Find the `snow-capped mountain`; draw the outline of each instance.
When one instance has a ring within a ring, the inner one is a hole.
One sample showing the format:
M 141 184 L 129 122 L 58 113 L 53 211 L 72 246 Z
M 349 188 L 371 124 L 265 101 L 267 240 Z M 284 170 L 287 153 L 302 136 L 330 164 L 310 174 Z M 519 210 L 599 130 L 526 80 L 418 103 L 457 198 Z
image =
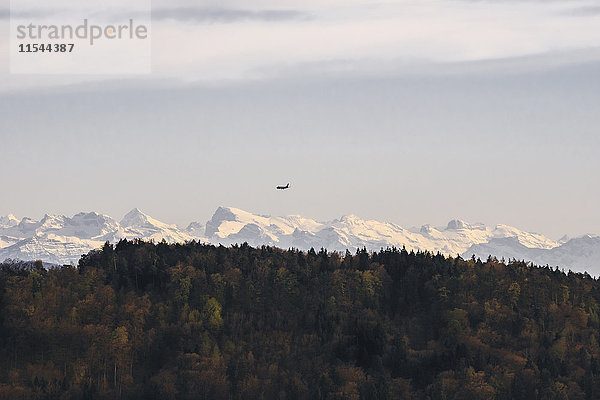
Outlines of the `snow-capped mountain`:
M 72 263 L 76 265 L 78 259 L 84 254 L 96 248 L 98 248 L 105 242 L 82 239 L 75 237 L 59 236 L 51 234 L 42 234 L 23 239 L 5 248 L 0 249 L 0 259 L 6 259 L 35 260 L 40 259 L 46 262 L 54 264 L 67 264 Z
M 600 236 L 588 236 L 572 239 L 565 238 L 555 241 L 540 234 L 528 232 L 506 225 L 486 226 L 482 224 L 471 224 L 455 218 L 444 227 L 425 225 L 420 228 L 405 228 L 393 223 L 362 219 L 354 215 L 347 215 L 335 220 L 322 222 L 296 215 L 274 217 L 255 214 L 232 207 L 219 207 L 207 223 L 192 222 L 185 228 L 159 221 L 137 209 L 133 209 L 118 222 L 109 216 L 93 212 L 76 214 L 72 217 L 46 215 L 39 221 L 28 218 L 18 219 L 14 216 L 0 217 L 0 260 L 7 258 L 17 258 L 25 260 L 40 259 L 57 264 L 76 263 L 81 255 L 101 246 L 106 241 L 115 242 L 123 238 L 139 238 L 156 241 L 183 242 L 192 240 L 227 245 L 246 242 L 255 246 L 266 245 L 307 250 L 311 248 L 342 251 L 365 247 L 371 251 L 390 246 L 405 247 L 409 250 L 425 250 L 451 255 L 461 254 L 465 259 L 473 254 L 485 260 L 489 255 L 507 259 L 524 259 L 542 265 L 558 265 L 565 269 L 586 270 L 593 274 L 600 273 Z
M 295 230 L 310 232 L 316 232 L 324 226 L 323 224 L 310 219 L 295 215 L 284 217 L 275 217 L 255 215 L 242 210 L 230 207 L 219 207 L 214 214 L 211 220 L 206 223 L 205 236 L 213 239 L 223 244 L 243 243 L 245 241 L 253 245 L 259 245 L 263 244 L 274 245 L 278 245 L 281 247 L 291 247 L 284 242 L 287 236 L 293 234 Z
M 16 225 L 20 222 L 19 221 L 14 215 L 10 214 L 6 216 L 0 216 L 0 228 L 8 228 Z
M 139 238 L 158 241 L 164 239 L 170 242 L 182 242 L 200 238 L 201 235 L 190 235 L 175 226 L 161 222 L 143 213 L 137 209 L 133 209 L 119 222 L 109 216 L 93 212 L 87 213 L 79 213 L 70 218 L 62 215 L 46 215 L 39 221 L 27 217 L 19 221 L 15 218 L 10 216 L 1 218 L 0 233 L 0 261 L 7 258 L 27 260 L 41 259 L 47 262 L 58 264 L 76 264 L 81 255 L 100 247 L 107 241 L 114 242 L 124 238 L 130 239 Z
M 183 242 L 192 240 L 194 237 L 181 230 L 175 225 L 170 225 L 157 220 L 141 212 L 139 209 L 135 208 L 128 213 L 124 217 L 120 222 L 121 229 L 116 235 L 119 239 L 124 238 L 131 239 L 138 238 L 151 239 L 157 241 L 165 240 L 168 242 Z
M 205 233 L 206 228 L 205 224 L 204 224 L 197 222 L 193 222 L 189 224 L 185 230 L 187 233 L 195 237 L 203 237 Z
M 490 255 L 494 255 L 498 258 L 513 259 L 530 261 L 538 265 L 542 265 L 559 266 L 566 269 L 571 269 L 575 271 L 586 271 L 595 276 L 600 275 L 600 236 L 587 234 L 577 238 L 570 239 L 564 243 L 552 248 L 544 248 L 528 247 L 524 245 L 515 237 L 493 238 L 487 243 L 474 244 L 468 250 L 464 252 L 463 257 L 470 257 L 474 255 L 483 259 L 487 258 Z
M 258 216 L 232 207 L 219 207 L 210 221 L 207 222 L 205 234 L 210 240 L 229 245 L 246 241 L 252 245 L 268 244 L 285 248 L 294 247 L 301 249 L 318 248 L 324 247 L 330 250 L 338 250 L 353 249 L 365 247 L 374 250 L 389 246 L 404 247 L 410 250 L 427 250 L 452 255 L 461 254 L 474 244 L 486 243 L 493 238 L 516 237 L 524 246 L 548 249 L 560 244 L 542 235 L 528 232 L 504 225 L 489 228 L 481 224 L 469 224 L 460 220 L 451 220 L 445 228 L 436 228 L 426 224 L 418 230 L 409 230 L 395 224 L 370 220 L 364 220 L 354 215 L 348 215 L 329 222 L 319 222 L 296 215 L 281 217 Z

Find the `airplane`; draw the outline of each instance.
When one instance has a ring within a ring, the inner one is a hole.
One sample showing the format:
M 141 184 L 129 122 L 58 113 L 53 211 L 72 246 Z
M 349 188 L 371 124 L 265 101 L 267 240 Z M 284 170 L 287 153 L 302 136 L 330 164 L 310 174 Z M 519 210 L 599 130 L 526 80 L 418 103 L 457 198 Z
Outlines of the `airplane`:
M 282 190 L 290 188 L 289 187 L 289 183 L 285 186 L 277 186 L 276 189 Z

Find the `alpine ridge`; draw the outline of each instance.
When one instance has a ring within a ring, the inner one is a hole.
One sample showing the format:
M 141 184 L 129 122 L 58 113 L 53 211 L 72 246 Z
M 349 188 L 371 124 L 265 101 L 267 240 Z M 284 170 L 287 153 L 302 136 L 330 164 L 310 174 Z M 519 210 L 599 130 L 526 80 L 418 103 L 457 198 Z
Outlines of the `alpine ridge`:
M 274 216 L 257 215 L 234 207 L 219 207 L 207 223 L 192 222 L 185 228 L 159 221 L 135 208 L 118 221 L 107 215 L 94 212 L 78 213 L 71 217 L 60 215 L 46 215 L 38 221 L 27 217 L 19 219 L 10 214 L 0 218 L 0 261 L 6 258 L 28 260 L 40 259 L 53 264 L 76 264 L 81 255 L 100 247 L 104 242 L 138 238 L 148 240 L 174 242 L 198 241 L 229 246 L 246 242 L 253 246 L 267 245 L 305 250 L 325 248 L 331 251 L 353 251 L 364 247 L 371 250 L 394 246 L 455 256 L 460 255 L 464 258 L 475 256 L 484 259 L 491 255 L 499 258 L 525 260 L 541 265 L 548 265 L 596 274 L 600 273 L 600 237 L 593 235 L 555 241 L 543 235 L 500 224 L 492 227 L 452 218 L 445 227 L 423 226 L 419 228 L 405 228 L 393 223 L 365 220 L 355 215 L 345 215 L 338 219 L 322 222 L 298 215 Z

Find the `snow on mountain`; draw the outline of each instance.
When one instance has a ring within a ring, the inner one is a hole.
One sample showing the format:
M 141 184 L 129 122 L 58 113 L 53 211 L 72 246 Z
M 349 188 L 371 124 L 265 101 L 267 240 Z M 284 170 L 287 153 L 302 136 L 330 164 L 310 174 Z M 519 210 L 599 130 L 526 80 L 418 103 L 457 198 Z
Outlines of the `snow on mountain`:
M 465 259 L 474 255 L 484 260 L 490 255 L 507 260 L 512 259 L 529 261 L 539 265 L 549 265 L 553 267 L 558 266 L 566 270 L 570 269 L 576 271 L 586 271 L 592 275 L 600 276 L 600 237 L 593 235 L 585 235 L 580 237 L 571 239 L 564 243 L 552 248 L 534 248 L 526 246 L 515 237 L 493 238 L 487 243 L 474 244 L 462 254 Z
M 338 250 L 353 249 L 365 247 L 374 250 L 389 246 L 404 247 L 410 250 L 426 250 L 453 255 L 464 253 L 472 244 L 485 243 L 494 238 L 514 237 L 526 247 L 552 248 L 560 244 L 539 234 L 526 232 L 510 226 L 500 225 L 490 228 L 480 224 L 472 224 L 456 219 L 450 221 L 446 228 L 435 228 L 425 224 L 419 231 L 405 229 L 397 224 L 362 219 L 354 215 L 347 215 L 335 220 L 322 223 L 295 215 L 284 217 L 259 216 L 233 207 L 218 207 L 211 220 L 207 222 L 205 234 L 209 240 L 225 244 L 240 243 L 245 241 L 252 245 L 264 244 L 304 249 L 325 247 L 330 250 Z
M 194 237 L 181 230 L 175 225 L 166 224 L 151 217 L 143 213 L 139 209 L 135 208 L 125 215 L 120 224 L 121 228 L 115 236 L 121 238 L 133 239 L 138 238 L 151 239 L 157 241 L 165 240 L 168 242 L 183 242 L 192 240 Z
M 206 225 L 198 222 L 192 222 L 186 227 L 184 231 L 188 234 L 194 237 L 204 237 L 204 236 L 206 229 Z
M 173 225 L 166 224 L 143 213 L 139 209 L 134 209 L 125 216 L 120 223 L 109 216 L 93 212 L 87 213 L 79 213 L 70 218 L 62 215 L 46 215 L 39 221 L 28 218 L 24 218 L 16 223 L 11 218 L 10 223 L 0 225 L 0 259 L 15 258 L 26 260 L 42 259 L 44 261 L 59 264 L 77 263 L 81 255 L 100 247 L 107 241 L 114 242 L 124 238 L 130 239 L 139 238 L 158 241 L 164 239 L 169 242 L 182 242 L 194 239 L 200 239 L 203 235 L 191 235 Z
M 36 235 L 22 240 L 5 248 L 0 249 L 0 259 L 4 260 L 8 258 L 24 260 L 35 260 L 40 259 L 46 262 L 61 265 L 71 263 L 75 265 L 81 256 L 89 251 L 100 247 L 105 242 L 99 241 L 87 240 L 74 237 L 69 237 L 61 236 L 49 233 Z
M 539 264 L 561 265 L 561 267 L 600 272 L 600 238 L 591 234 L 573 239 L 563 238 L 557 242 L 540 234 L 528 232 L 506 225 L 486 226 L 482 224 L 473 224 L 454 218 L 444 228 L 424 225 L 420 228 L 407 229 L 393 223 L 362 219 L 354 215 L 347 215 L 331 221 L 322 222 L 296 215 L 274 217 L 254 214 L 234 207 L 219 207 L 207 223 L 192 222 L 184 229 L 157 220 L 137 209 L 133 209 L 118 222 L 109 216 L 93 212 L 76 214 L 71 218 L 60 215 L 46 215 L 40 220 L 25 218 L 19 220 L 11 215 L 0 218 L 0 260 L 7 258 L 18 258 L 26 260 L 40 259 L 57 264 L 76 263 L 81 255 L 101 246 L 105 241 L 116 242 L 123 238 L 131 239 L 138 238 L 157 241 L 182 242 L 193 240 L 226 245 L 247 242 L 252 246 L 268 245 L 305 250 L 312 248 L 342 251 L 365 247 L 370 250 L 377 250 L 391 246 L 405 247 L 409 250 L 425 250 L 451 255 L 461 254 L 465 259 L 473 254 L 485 260 L 489 255 L 507 259 L 524 259 Z
M 62 228 L 61 233 L 66 236 L 76 236 L 81 238 L 102 240 L 111 235 L 118 227 L 118 223 L 112 218 L 106 215 L 99 214 L 94 212 L 88 213 L 79 213 L 73 216 L 71 219 L 67 219 L 64 227 Z
M 52 233 L 62 236 L 72 236 L 84 239 L 92 239 L 101 240 L 106 236 L 118 229 L 118 223 L 108 216 L 92 212 L 90 213 L 79 213 L 70 218 L 60 215 L 59 216 L 47 214 L 39 221 L 28 218 L 24 218 L 17 224 L 10 226 L 0 228 L 0 233 L 5 235 L 23 239 L 42 233 Z
M 313 220 L 294 215 L 286 217 L 280 217 L 260 216 L 232 207 L 219 207 L 216 211 L 211 219 L 206 224 L 205 236 L 214 241 L 224 244 L 241 243 L 245 241 L 253 245 L 278 245 L 284 248 L 280 239 L 293 234 L 296 229 L 309 232 L 317 230 L 324 225 Z
M 473 244 L 486 243 L 494 238 L 501 238 L 514 237 L 520 243 L 527 247 L 552 248 L 558 246 L 559 243 L 540 234 L 523 231 L 516 228 L 505 225 L 496 225 L 493 229 L 482 224 L 469 224 L 463 221 L 457 220 L 451 220 L 445 229 L 437 229 L 427 225 L 423 226 L 419 233 L 436 244 L 433 248 L 443 253 L 452 255 L 461 254 Z
M 505 225 L 496 225 L 493 231 L 493 238 L 517 237 L 519 243 L 520 243 L 529 248 L 535 248 L 550 249 L 561 245 L 560 241 L 554 241 L 540 234 L 527 232 L 516 229 L 516 228 Z
M 18 243 L 18 239 L 6 236 L 0 236 L 0 249 L 7 247 L 16 243 L 17 241 Z
M 0 228 L 7 228 L 12 227 L 18 224 L 19 220 L 12 214 L 10 214 L 6 216 L 0 216 Z

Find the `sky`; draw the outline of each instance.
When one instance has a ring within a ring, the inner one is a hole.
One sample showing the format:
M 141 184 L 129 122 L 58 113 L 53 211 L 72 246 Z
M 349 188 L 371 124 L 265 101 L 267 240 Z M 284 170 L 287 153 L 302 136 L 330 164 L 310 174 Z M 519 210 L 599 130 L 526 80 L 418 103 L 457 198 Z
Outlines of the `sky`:
M 152 2 L 152 74 L 107 75 L 33 75 L 8 73 L 8 8 L 0 9 L 0 56 L 0 128 L 1 180 L 0 213 L 39 218 L 45 213 L 69 214 L 94 210 L 119 218 L 135 206 L 165 222 L 187 225 L 190 221 L 207 221 L 218 206 L 231 206 L 261 214 L 298 214 L 326 221 L 351 213 L 366 218 L 398 223 L 403 226 L 444 225 L 453 218 L 489 224 L 503 223 L 556 238 L 600 232 L 600 134 L 600 8 L 578 0 L 446 0 L 356 1 L 352 0 L 176 2 Z M 290 182 L 292 189 L 282 192 L 273 187 Z

